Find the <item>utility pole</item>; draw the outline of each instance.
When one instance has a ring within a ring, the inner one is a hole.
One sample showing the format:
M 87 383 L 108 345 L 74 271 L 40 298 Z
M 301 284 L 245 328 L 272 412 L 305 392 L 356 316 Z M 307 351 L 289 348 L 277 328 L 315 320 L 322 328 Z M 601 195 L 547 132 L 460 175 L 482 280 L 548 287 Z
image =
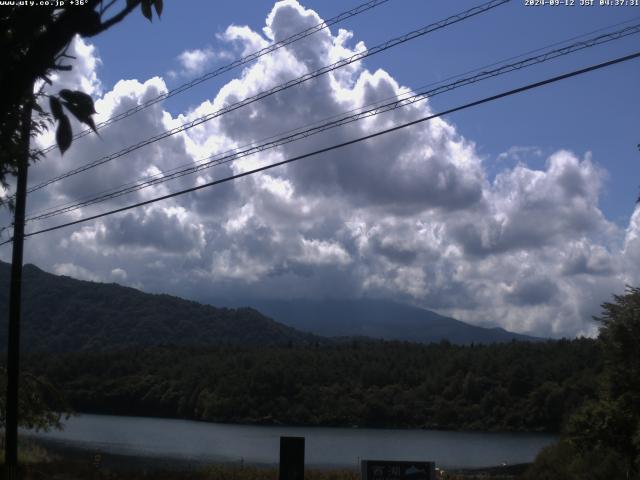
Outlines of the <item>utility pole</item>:
M 32 84 L 30 86 L 23 109 L 21 123 L 21 149 L 19 153 L 14 224 L 9 309 L 7 371 L 7 381 L 5 421 L 5 467 L 7 480 L 18 480 L 18 473 L 17 447 L 19 368 L 21 301 L 24 233 L 27 178 L 29 159 L 29 152 L 32 108 L 31 101 Z

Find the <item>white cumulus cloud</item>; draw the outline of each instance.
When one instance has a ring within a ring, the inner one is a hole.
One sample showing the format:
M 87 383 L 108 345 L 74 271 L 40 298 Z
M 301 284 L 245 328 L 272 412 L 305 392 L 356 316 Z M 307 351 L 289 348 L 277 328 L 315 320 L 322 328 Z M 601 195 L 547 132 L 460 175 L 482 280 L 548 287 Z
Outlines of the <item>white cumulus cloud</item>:
M 523 155 L 543 155 L 536 148 L 504 146 L 500 159 L 515 159 L 515 166 L 502 161 L 499 173 L 491 178 L 474 144 L 443 118 L 435 120 L 240 180 L 29 239 L 28 259 L 43 268 L 81 278 L 123 281 L 153 291 L 163 291 L 198 299 L 380 296 L 413 303 L 480 325 L 499 325 L 515 331 L 557 336 L 594 333 L 591 317 L 611 294 L 640 279 L 640 210 L 636 211 L 625 232 L 604 217 L 599 205 L 607 161 L 562 150 L 552 153 L 540 169 L 521 163 Z M 30 211 L 78 200 L 143 176 L 161 175 L 178 166 L 333 116 L 409 91 L 390 72 L 375 68 L 375 56 L 274 95 L 54 185 L 30 197 Z M 239 71 L 220 90 L 213 90 L 193 109 L 173 116 L 159 103 L 103 130 L 100 135 L 78 139 L 63 158 L 55 151 L 34 168 L 31 181 L 38 182 L 169 129 L 364 49 L 357 32 L 324 30 L 276 52 Z M 163 184 L 77 211 L 63 219 L 77 218 L 203 183 L 348 140 L 434 113 L 427 102 L 421 102 Z M 84 42 L 75 44 L 79 68 L 68 74 L 67 84 L 88 86 L 95 97 L 99 121 L 153 98 L 167 89 L 163 78 L 123 79 L 110 90 L 102 93 L 96 69 L 100 62 L 94 47 Z M 230 26 L 219 39 L 247 54 L 322 21 L 318 14 L 293 0 L 276 2 L 261 33 L 244 26 Z M 182 67 L 195 72 L 209 61 L 210 51 L 205 47 L 181 54 Z M 53 225 L 63 218 L 38 223 L 30 228 Z

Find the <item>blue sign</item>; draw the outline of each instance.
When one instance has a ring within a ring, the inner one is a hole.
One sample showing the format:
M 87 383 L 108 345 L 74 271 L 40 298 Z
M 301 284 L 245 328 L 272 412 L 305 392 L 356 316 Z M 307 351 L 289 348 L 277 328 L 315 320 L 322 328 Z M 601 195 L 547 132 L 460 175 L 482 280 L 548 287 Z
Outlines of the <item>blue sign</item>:
M 361 460 L 361 480 L 435 480 L 435 462 L 415 461 L 417 462 L 405 461 L 371 460 Z

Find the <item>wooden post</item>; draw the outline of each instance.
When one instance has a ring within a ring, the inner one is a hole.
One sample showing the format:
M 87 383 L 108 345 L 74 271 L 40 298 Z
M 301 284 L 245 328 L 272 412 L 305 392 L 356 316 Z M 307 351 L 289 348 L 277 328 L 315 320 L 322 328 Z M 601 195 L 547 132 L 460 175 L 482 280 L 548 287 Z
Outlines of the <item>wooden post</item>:
M 280 437 L 280 452 L 279 475 L 279 480 L 304 480 L 304 465 L 305 441 L 305 437 Z
M 22 116 L 21 135 L 22 149 L 21 156 L 18 160 L 18 170 L 16 192 L 10 291 L 8 333 L 6 410 L 5 415 L 5 467 L 8 480 L 17 480 L 18 476 L 17 444 L 18 414 L 19 361 L 20 351 L 20 324 L 24 231 L 26 200 L 26 194 L 32 109 L 31 104 L 31 89 L 28 93 Z

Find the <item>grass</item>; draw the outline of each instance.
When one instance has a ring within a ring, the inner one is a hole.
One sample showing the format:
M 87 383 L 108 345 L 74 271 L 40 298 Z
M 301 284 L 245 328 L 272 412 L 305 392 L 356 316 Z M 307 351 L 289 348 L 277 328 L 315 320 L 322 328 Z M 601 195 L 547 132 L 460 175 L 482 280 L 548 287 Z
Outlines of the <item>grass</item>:
M 88 463 L 84 463 L 54 460 L 46 463 L 25 465 L 21 480 L 119 480 L 214 480 L 278 480 L 278 470 L 274 468 L 215 466 L 198 468 L 187 471 L 150 469 L 128 470 L 117 470 L 97 467 Z M 305 470 L 305 480 L 359 480 L 359 475 L 356 471 L 342 470 L 322 471 L 318 470 Z
M 95 452 L 74 450 L 54 450 L 28 439 L 20 439 L 19 451 L 21 470 L 20 480 L 186 480 L 278 480 L 278 469 L 274 467 L 261 467 L 237 464 L 215 465 L 194 465 L 187 462 L 172 462 L 168 460 L 131 457 L 120 457 L 111 455 L 102 457 Z M 441 472 L 436 476 L 440 480 L 516 480 L 527 467 L 523 465 L 507 468 L 497 467 L 492 469 L 449 472 Z M 305 480 L 360 480 L 360 474 L 357 470 L 342 469 L 324 470 L 308 468 L 305 472 Z M 4 452 L 0 452 L 1 466 L 4 462 Z
M 23 469 L 22 480 L 152 480 L 278 480 L 278 468 L 263 468 L 247 466 L 243 467 L 235 466 L 214 466 L 204 467 L 187 470 L 164 470 L 155 468 L 131 470 L 122 470 L 97 467 L 88 462 L 52 460 L 45 463 L 27 464 Z M 450 473 L 440 473 L 437 478 L 441 480 L 516 480 L 519 476 L 508 474 L 492 474 L 488 472 L 468 472 Z M 310 469 L 305 471 L 305 480 L 360 480 L 359 472 L 352 470 L 314 470 Z
M 20 438 L 18 442 L 18 460 L 20 464 L 39 464 L 46 463 L 52 460 L 50 453 L 46 448 L 29 439 Z M 4 465 L 5 455 L 3 442 L 0 446 L 0 465 Z

